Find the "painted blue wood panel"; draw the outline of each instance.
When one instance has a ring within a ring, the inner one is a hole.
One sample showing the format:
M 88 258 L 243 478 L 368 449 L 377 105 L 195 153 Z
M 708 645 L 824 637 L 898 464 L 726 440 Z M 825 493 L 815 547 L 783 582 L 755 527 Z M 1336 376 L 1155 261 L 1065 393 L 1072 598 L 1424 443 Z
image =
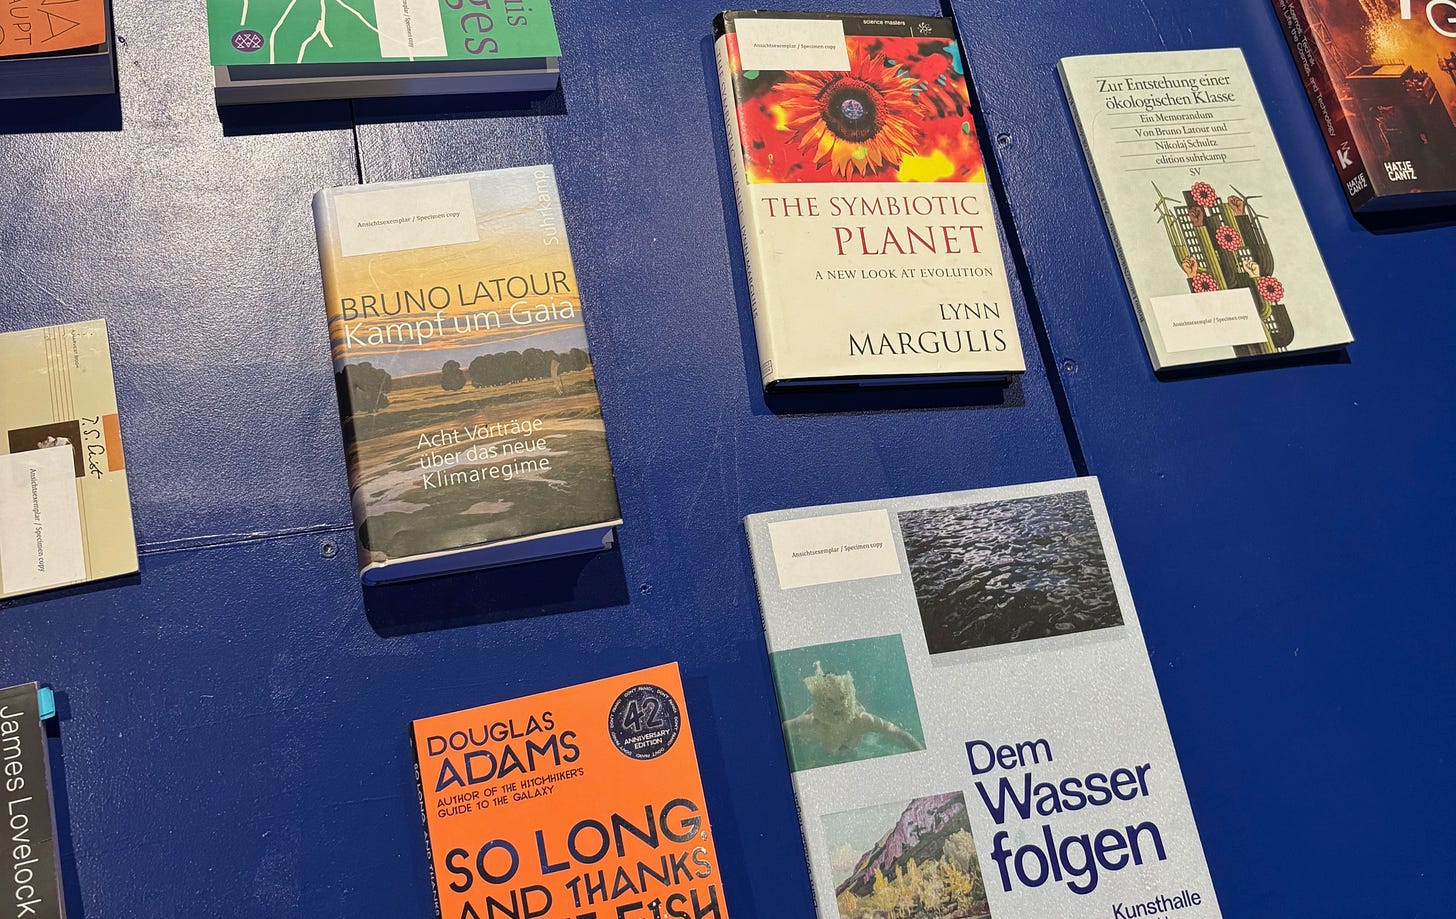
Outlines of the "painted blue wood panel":
M 729 906 L 755 917 L 811 916 L 813 912 L 740 517 L 759 510 L 1070 475 L 1075 472 L 1019 291 L 1017 307 L 1026 338 L 1029 373 L 1006 393 L 969 390 L 917 395 L 813 397 L 767 403 L 761 393 L 709 31 L 715 4 L 631 2 L 605 11 L 572 4 L 557 10 L 563 41 L 563 93 L 526 113 L 499 117 L 436 117 L 458 112 L 459 101 L 356 103 L 362 173 L 368 182 L 553 161 L 558 174 L 623 504 L 621 570 L 630 604 L 618 629 L 578 614 L 494 628 L 503 646 L 491 659 L 506 671 L 516 670 L 514 644 L 554 635 L 562 655 L 518 675 L 521 689 L 541 689 L 671 658 L 683 665 L 711 812 L 720 841 Z M 448 710 L 510 693 L 488 671 L 421 705 L 420 713 Z M 448 672 L 480 658 L 471 653 L 439 662 Z M 909 11 L 935 14 L 935 6 L 921 2 Z
M 1456 634 L 1452 589 L 1456 392 L 1444 346 L 1456 333 L 1456 228 L 1375 233 L 1353 220 L 1270 6 L 1262 0 L 1192 3 L 1181 0 L 1033 0 L 995 5 L 953 0 L 1026 253 L 1027 264 L 1088 470 L 1101 477 L 1225 915 L 1237 917 L 1445 916 L 1456 896 L 1456 798 L 1448 783 L 1456 750 Z M 1056 74 L 1058 58 L 1076 54 L 1231 46 L 1243 47 L 1357 340 L 1345 356 L 1159 380 L 1152 374 Z
M 202 8 L 125 1 L 116 7 L 119 99 L 0 102 L 0 330 L 103 317 L 109 324 L 139 541 L 161 547 L 348 522 L 348 486 L 333 473 L 341 457 L 334 411 L 317 397 L 332 383 L 330 369 L 316 360 L 317 341 L 326 327 L 319 314 L 320 283 L 307 198 L 318 186 L 356 180 L 355 149 L 347 103 L 303 107 L 280 134 L 252 115 L 221 124 L 212 97 Z
M 67 876 L 77 917 L 427 916 L 433 913 L 405 726 L 410 719 L 677 659 L 681 663 L 733 914 L 786 918 L 813 914 L 740 517 L 773 508 L 1070 476 L 1075 467 L 1019 294 L 1030 371 L 1010 389 L 765 400 L 759 391 L 709 37 L 714 5 L 563 7 L 564 92 L 507 114 L 460 113 L 461 100 L 269 109 L 218 117 L 211 104 L 200 13 L 120 0 L 122 104 L 21 106 L 0 110 L 0 190 L 0 284 L 9 292 L 0 329 L 104 315 L 109 319 L 143 558 L 139 577 L 0 604 L 0 680 L 44 679 L 64 694 L 58 744 Z M 559 171 L 627 523 L 616 552 L 361 594 L 357 584 L 308 196 L 322 186 L 465 170 L 552 161 Z M 26 204 L 23 192 L 40 186 L 53 204 Z

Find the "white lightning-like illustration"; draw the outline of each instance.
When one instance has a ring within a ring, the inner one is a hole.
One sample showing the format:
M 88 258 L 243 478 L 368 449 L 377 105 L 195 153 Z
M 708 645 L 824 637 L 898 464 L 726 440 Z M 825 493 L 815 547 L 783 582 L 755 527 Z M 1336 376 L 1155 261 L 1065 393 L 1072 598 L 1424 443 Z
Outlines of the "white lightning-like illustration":
M 329 0 L 319 0 L 319 16 L 312 32 L 302 43 L 299 48 L 296 63 L 302 63 L 308 46 L 316 38 L 320 38 L 330 49 L 335 46 L 327 31 L 326 19 Z M 269 49 L 269 64 L 276 64 L 276 46 L 278 33 L 299 0 L 290 0 L 270 32 L 268 41 Z M 344 0 L 331 0 L 356 17 L 371 32 L 379 35 L 379 29 L 354 7 Z M 249 0 L 243 0 L 242 22 L 246 22 Z
M 342 0 L 334 0 L 342 7 L 352 13 L 368 28 L 372 31 L 378 34 L 378 29 L 356 10 L 347 3 Z
M 269 34 L 269 63 L 272 64 L 276 63 L 275 51 L 276 47 L 276 35 L 279 30 L 296 4 L 298 0 L 291 0 Z
M 321 37 L 327 46 L 332 48 L 333 44 L 326 32 L 326 20 L 327 0 L 319 0 L 320 8 L 320 16 L 314 30 L 300 46 L 296 63 L 302 63 L 307 48 L 314 38 Z

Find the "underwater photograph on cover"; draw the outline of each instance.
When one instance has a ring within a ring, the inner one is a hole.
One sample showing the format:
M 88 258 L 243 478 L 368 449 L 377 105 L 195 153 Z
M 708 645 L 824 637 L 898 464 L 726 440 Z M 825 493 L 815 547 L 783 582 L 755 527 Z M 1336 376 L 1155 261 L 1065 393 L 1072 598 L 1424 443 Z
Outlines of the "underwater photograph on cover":
M 891 635 L 817 645 L 776 652 L 770 658 L 791 770 L 797 771 L 926 749 L 921 721 L 900 635 Z
M 1090 502 L 1083 492 L 1069 492 L 996 502 L 902 512 L 898 515 L 919 611 L 930 653 L 935 654 L 975 649 L 1120 626 L 1124 623 Z

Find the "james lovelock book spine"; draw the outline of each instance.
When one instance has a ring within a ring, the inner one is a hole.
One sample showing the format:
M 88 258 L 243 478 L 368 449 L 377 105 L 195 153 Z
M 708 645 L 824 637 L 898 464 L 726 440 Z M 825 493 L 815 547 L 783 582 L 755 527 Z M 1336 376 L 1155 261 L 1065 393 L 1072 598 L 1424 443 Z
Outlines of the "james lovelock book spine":
M 542 166 L 323 191 L 315 198 L 315 213 L 362 573 L 367 584 L 606 548 L 621 520 L 579 294 L 552 167 Z
M 3 864 L 0 871 L 0 915 L 41 919 L 65 919 L 46 735 L 42 722 L 53 714 L 53 696 L 36 682 L 0 689 L 0 797 L 4 826 Z
M 757 514 L 746 520 L 782 727 L 820 919 L 881 919 L 892 916 L 1016 919 L 1099 919 L 1172 915 L 1194 919 L 1217 919 L 1221 914 L 1140 629 L 1095 479 L 1074 480 Z
M 725 12 L 715 20 L 717 66 L 761 372 L 765 388 L 811 385 L 857 385 L 1003 378 L 1025 367 L 998 226 L 970 104 L 967 79 L 950 20 L 930 17 L 869 17 L 770 12 Z

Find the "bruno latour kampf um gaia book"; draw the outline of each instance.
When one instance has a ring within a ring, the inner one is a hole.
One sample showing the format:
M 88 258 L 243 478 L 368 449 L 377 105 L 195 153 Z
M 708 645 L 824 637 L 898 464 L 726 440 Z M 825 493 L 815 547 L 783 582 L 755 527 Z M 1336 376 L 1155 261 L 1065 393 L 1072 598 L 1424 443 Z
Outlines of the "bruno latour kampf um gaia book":
M 730 919 L 677 664 L 667 665 L 412 722 L 412 730 L 430 868 L 441 919 Z
M 899 916 L 969 919 L 1219 919 L 1220 910 L 1140 629 L 1096 479 L 1083 479 L 757 514 L 746 520 L 783 730 L 820 919 L 876 919 Z
M 363 580 L 372 584 L 610 547 L 620 514 L 583 316 L 583 305 L 570 254 L 553 168 L 548 165 L 321 191 L 315 198 L 315 215 Z
M 762 379 L 765 387 L 1002 381 L 1025 368 L 996 215 L 973 118 L 964 63 L 949 19 L 930 17 L 875 17 L 775 12 L 724 12 L 715 22 L 717 65 Z

